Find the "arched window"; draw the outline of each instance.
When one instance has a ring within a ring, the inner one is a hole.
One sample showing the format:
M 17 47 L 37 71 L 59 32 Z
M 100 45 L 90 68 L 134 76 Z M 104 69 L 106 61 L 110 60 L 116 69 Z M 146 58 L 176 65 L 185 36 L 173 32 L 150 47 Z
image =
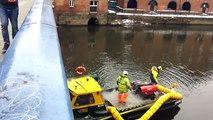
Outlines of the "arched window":
M 129 0 L 127 6 L 127 8 L 137 8 L 137 1 L 135 0 Z
M 184 2 L 182 6 L 182 10 L 190 11 L 191 9 L 191 4 L 188 2 Z
M 89 25 L 99 25 L 99 22 L 97 18 L 95 17 L 93 17 L 89 19 L 88 24 Z
M 177 5 L 175 1 L 171 1 L 171 3 L 170 1 L 167 8 L 170 10 L 176 10 L 177 9 Z

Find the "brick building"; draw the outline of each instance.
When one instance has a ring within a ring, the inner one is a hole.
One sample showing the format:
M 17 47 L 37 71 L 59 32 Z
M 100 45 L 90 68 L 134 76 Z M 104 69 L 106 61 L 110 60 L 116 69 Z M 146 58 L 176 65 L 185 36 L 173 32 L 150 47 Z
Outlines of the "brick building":
M 53 1 L 54 7 L 54 12 L 57 24 L 62 25 L 88 25 L 103 24 L 107 24 L 107 20 L 108 0 L 55 0 Z
M 158 5 L 157 10 L 160 11 L 171 10 L 180 11 L 184 10 L 186 11 L 197 12 L 201 12 L 201 4 L 206 0 L 156 0 L 156 1 Z M 148 4 L 150 0 L 117 0 L 117 5 L 121 8 L 131 8 L 140 9 L 145 11 L 149 10 L 149 6 Z M 213 12 L 213 8 L 211 8 L 211 5 L 213 5 L 213 0 L 209 0 L 206 2 L 210 5 L 209 6 L 208 12 Z
M 110 3 L 113 3 L 115 7 L 115 11 L 118 10 L 118 11 L 122 10 L 122 12 L 127 12 L 148 13 L 146 12 L 150 10 L 149 2 L 152 0 L 54 0 L 54 11 L 56 22 L 59 25 L 95 25 L 118 24 L 122 23 L 116 21 L 122 21 L 123 18 L 129 18 L 127 17 L 134 18 L 130 16 L 121 16 L 119 17 L 115 14 L 109 14 L 108 11 L 108 4 L 110 9 Z M 213 0 L 161 0 L 156 0 L 157 4 L 157 11 L 160 15 L 161 13 L 176 14 L 187 14 L 200 15 L 202 10 L 201 5 L 204 1 L 208 1 L 207 2 L 209 8 L 205 10 L 207 14 L 212 16 L 213 14 L 213 8 L 210 7 L 213 5 Z M 174 20 L 170 20 L 171 18 L 166 18 L 162 19 L 161 17 L 156 18 L 156 17 L 151 16 L 149 17 L 141 17 L 136 19 L 140 20 L 140 19 L 144 22 L 146 22 L 154 24 L 164 23 L 171 24 L 213 24 L 212 19 L 204 19 L 207 21 L 203 21 L 205 20 L 201 18 L 193 18 L 182 17 L 181 19 L 177 17 L 178 18 L 172 18 Z M 147 20 L 144 19 L 147 18 Z

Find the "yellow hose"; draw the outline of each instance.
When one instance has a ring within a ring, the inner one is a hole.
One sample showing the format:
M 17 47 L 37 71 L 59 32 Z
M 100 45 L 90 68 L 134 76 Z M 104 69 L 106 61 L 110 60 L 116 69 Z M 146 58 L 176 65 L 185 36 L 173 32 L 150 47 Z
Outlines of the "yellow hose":
M 161 85 L 156 85 L 159 91 L 166 93 L 168 93 L 172 92 L 172 90 L 168 88 L 166 88 Z
M 107 109 L 111 114 L 114 119 L 115 120 L 123 120 L 123 119 L 120 114 L 116 109 L 116 108 L 111 106 L 107 106 Z
M 161 85 L 156 85 L 159 91 L 166 93 L 173 93 L 175 94 L 171 94 L 171 98 L 174 99 L 182 99 L 183 98 L 181 94 L 168 88 L 164 87 Z
M 160 85 L 157 85 L 159 91 L 161 91 L 166 93 L 168 94 L 165 94 L 159 98 L 145 114 L 140 118 L 138 119 L 141 120 L 149 120 L 149 119 L 162 105 L 163 104 L 168 100 L 171 98 L 174 99 L 181 99 L 183 98 L 181 94 L 177 92 L 173 91 L 170 89 L 164 87 Z

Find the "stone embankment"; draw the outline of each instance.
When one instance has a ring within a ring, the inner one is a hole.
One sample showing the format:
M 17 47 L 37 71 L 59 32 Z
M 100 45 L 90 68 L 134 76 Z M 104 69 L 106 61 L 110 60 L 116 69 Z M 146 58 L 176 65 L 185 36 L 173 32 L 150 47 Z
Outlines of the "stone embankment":
M 130 21 L 128 24 L 143 24 L 147 25 L 154 24 L 171 24 L 188 25 L 213 25 L 213 16 L 211 15 L 205 15 L 201 14 L 193 15 L 188 15 L 182 14 L 184 15 L 178 14 L 162 14 L 152 13 L 146 14 L 148 13 L 143 14 L 125 13 L 121 13 L 109 12 L 108 17 L 108 24 L 111 25 L 120 25 L 127 24 L 127 22 L 123 22 L 127 20 Z

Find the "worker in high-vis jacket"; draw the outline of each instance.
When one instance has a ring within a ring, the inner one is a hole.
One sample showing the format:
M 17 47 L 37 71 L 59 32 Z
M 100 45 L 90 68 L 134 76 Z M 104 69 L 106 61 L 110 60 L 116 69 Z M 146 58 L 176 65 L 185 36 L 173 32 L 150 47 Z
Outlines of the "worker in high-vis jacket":
M 151 84 L 158 84 L 159 83 L 158 79 L 158 75 L 159 73 L 162 69 L 162 67 L 161 66 L 155 67 L 157 66 L 152 66 L 151 71 L 150 77 L 151 81 Z
M 130 82 L 128 78 L 128 72 L 127 71 L 123 71 L 123 74 L 121 75 L 117 78 L 118 92 L 118 102 L 121 103 L 126 103 L 126 102 L 128 95 L 128 90 L 131 90 L 131 87 Z

